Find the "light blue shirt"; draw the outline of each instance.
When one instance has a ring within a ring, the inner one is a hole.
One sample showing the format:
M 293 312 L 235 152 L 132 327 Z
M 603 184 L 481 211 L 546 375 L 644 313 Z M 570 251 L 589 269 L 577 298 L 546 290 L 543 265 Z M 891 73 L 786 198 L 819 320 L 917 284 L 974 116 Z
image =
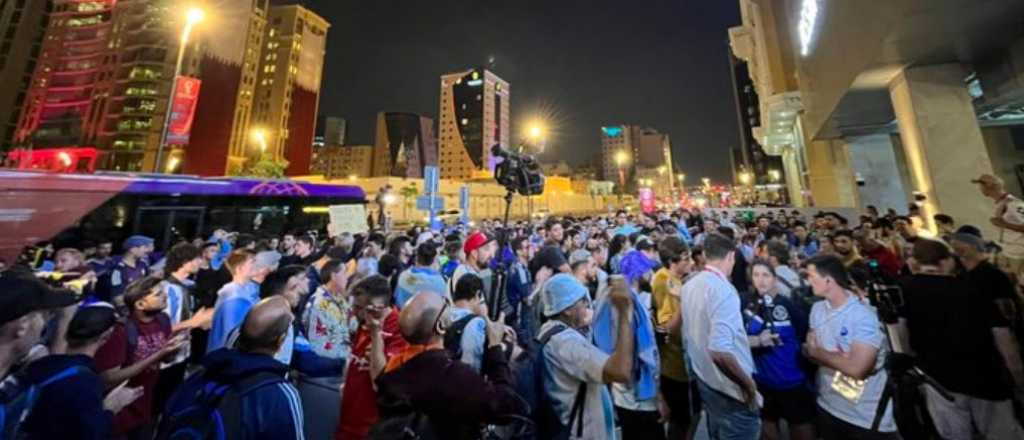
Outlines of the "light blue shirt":
M 548 374 L 543 374 L 543 386 L 563 424 L 569 427 L 571 408 L 580 384 L 587 383 L 587 389 L 583 407 L 583 435 L 577 438 L 575 425 L 571 427 L 570 439 L 605 440 L 613 440 L 617 439 L 614 423 L 614 413 L 612 399 L 608 389 L 603 380 L 603 369 L 610 356 L 599 349 L 577 330 L 567 329 L 551 337 L 543 351 L 544 361 Z M 544 334 L 552 327 L 562 323 L 552 319 L 542 326 L 539 334 Z
M 887 373 L 883 367 L 888 348 L 875 310 L 869 306 L 862 303 L 851 293 L 843 305 L 834 309 L 828 301 L 819 301 L 813 305 L 810 317 L 810 328 L 815 334 L 821 347 L 828 351 L 839 351 L 850 353 L 853 342 L 858 342 L 879 349 L 873 373 L 866 379 L 863 392 L 857 402 L 851 402 L 831 388 L 837 370 L 822 366 L 818 368 L 818 393 L 817 404 L 831 415 L 850 424 L 866 429 L 871 428 L 887 377 Z M 895 432 L 896 426 L 892 413 L 891 400 L 885 411 L 879 428 L 880 432 Z
M 241 325 L 247 313 L 259 300 L 259 285 L 252 280 L 242 285 L 232 282 L 223 286 L 219 292 L 216 304 L 206 352 L 209 353 L 226 346 L 230 333 Z
M 460 346 L 462 354 L 460 361 L 474 369 L 478 373 L 480 372 L 485 349 L 486 339 L 486 323 L 482 316 L 470 321 L 464 329 L 461 337 Z M 452 323 L 472 314 L 471 310 L 452 306 L 451 313 Z
M 416 294 L 422 292 L 432 292 L 442 296 L 447 296 L 448 290 L 445 280 L 439 272 L 429 267 L 412 267 L 402 272 L 399 276 L 397 283 L 395 294 L 395 304 L 399 309 Z
M 740 299 L 736 290 L 728 280 L 727 276 L 714 267 L 708 266 L 705 270 L 689 279 L 682 288 L 681 301 L 681 308 L 683 315 L 682 332 L 684 336 L 684 349 L 698 378 L 711 388 L 744 402 L 742 389 L 720 371 L 711 358 L 710 351 L 732 354 L 747 375 L 752 375 L 755 370 L 755 366 L 746 333 L 741 312 Z

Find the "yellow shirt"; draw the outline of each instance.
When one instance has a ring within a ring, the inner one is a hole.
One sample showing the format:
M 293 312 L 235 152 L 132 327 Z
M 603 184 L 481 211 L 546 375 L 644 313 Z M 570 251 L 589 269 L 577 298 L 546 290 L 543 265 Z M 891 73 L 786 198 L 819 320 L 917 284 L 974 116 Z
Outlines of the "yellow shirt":
M 652 282 L 652 295 L 657 308 L 656 315 L 656 321 L 659 326 L 665 326 L 679 310 L 682 281 L 674 276 L 667 268 L 662 268 L 654 276 Z M 673 380 L 681 382 L 688 382 L 689 378 L 684 363 L 681 338 L 670 335 L 665 343 L 661 344 L 659 348 L 661 360 L 661 375 Z

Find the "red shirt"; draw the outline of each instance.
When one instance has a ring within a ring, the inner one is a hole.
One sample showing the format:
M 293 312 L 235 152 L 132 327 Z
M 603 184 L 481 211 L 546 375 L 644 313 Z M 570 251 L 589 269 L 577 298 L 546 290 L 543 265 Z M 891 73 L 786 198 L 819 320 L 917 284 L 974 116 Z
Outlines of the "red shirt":
M 361 440 L 367 438 L 369 430 L 378 419 L 376 393 L 371 376 L 369 356 L 371 341 L 370 333 L 361 325 L 353 339 L 351 356 L 342 396 L 338 427 L 335 434 L 336 440 Z M 408 344 L 400 334 L 397 310 L 392 309 L 384 321 L 382 331 L 386 357 L 390 358 L 402 352 Z
M 889 276 L 894 278 L 898 277 L 902 264 L 897 256 L 885 246 L 879 245 L 874 251 L 867 251 L 863 254 L 866 260 L 875 260 L 877 261 L 882 272 Z
M 96 353 L 95 360 L 98 372 L 102 372 L 118 367 L 126 367 L 142 360 L 159 351 L 170 336 L 169 329 L 162 327 L 159 320 L 155 319 L 148 323 L 134 321 L 138 329 L 137 347 L 133 353 L 128 354 L 127 337 L 124 325 L 117 325 L 108 340 Z M 143 387 L 143 395 L 114 416 L 113 432 L 114 436 L 126 433 L 153 421 L 152 409 L 154 392 L 159 376 L 159 361 L 129 380 L 128 387 Z

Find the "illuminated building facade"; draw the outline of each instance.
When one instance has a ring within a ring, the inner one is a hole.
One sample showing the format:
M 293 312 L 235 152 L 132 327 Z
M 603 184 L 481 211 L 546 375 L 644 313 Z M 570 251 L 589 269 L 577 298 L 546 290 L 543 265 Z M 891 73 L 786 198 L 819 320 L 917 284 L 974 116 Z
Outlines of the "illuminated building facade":
M 305 7 L 297 5 L 270 6 L 260 64 L 254 111 L 253 127 L 265 130 L 268 141 L 268 154 L 288 161 L 287 175 L 307 175 L 310 169 L 326 43 L 326 34 L 329 26 L 328 22 Z M 244 154 L 251 160 L 258 156 L 258 150 L 251 150 Z
M 250 136 L 254 97 L 257 84 L 265 29 L 267 22 L 267 0 L 219 0 L 216 12 L 216 27 L 223 32 L 230 32 L 233 38 L 216 38 L 208 34 L 202 34 L 203 50 L 199 63 L 199 68 L 204 85 L 201 89 L 189 144 L 185 149 L 184 173 L 204 176 L 229 175 L 239 174 L 245 167 L 250 149 L 255 148 Z
M 492 145 L 500 144 L 508 149 L 510 145 L 510 85 L 493 73 L 482 68 L 442 75 L 441 88 L 439 134 L 440 152 L 439 163 L 442 178 L 467 179 L 492 175 L 494 164 L 491 155 Z
M 987 237 L 998 236 L 990 221 L 992 205 L 969 180 L 984 173 L 1002 177 L 1009 191 L 1019 193 L 1024 177 L 1024 60 L 1024 29 L 1020 25 L 1024 2 L 929 1 L 903 0 L 856 2 L 817 0 L 739 0 L 744 25 L 729 31 L 734 53 L 751 64 L 751 77 L 761 99 L 760 126 L 755 135 L 769 153 L 793 148 L 805 154 L 808 188 L 818 206 L 875 206 L 907 213 L 907 202 L 919 205 L 926 230 L 935 232 L 932 216 L 940 212 L 952 216 L 957 223 L 978 226 Z
M 423 178 L 423 166 L 437 165 L 438 149 L 433 127 L 433 120 L 414 113 L 378 112 L 372 174 L 374 177 L 389 176 L 409 178 Z
M 14 140 L 15 144 L 40 148 L 60 146 L 96 145 L 101 133 L 104 111 L 110 96 L 117 59 L 116 52 L 110 49 L 115 0 L 103 0 L 88 2 L 58 0 L 53 3 L 53 7 L 32 78 L 32 82 L 26 94 Z
M 349 146 L 327 146 L 316 150 L 311 169 L 312 174 L 323 175 L 327 180 L 338 178 L 366 178 L 371 177 L 374 154 L 374 146 L 368 145 L 351 145 Z
M 20 114 L 30 85 L 45 33 L 50 10 L 52 3 L 46 0 L 24 0 L 20 1 L 0 1 L 0 84 L 4 85 L 0 90 L 0 152 L 8 151 L 12 149 Z
M 14 137 L 14 143 L 35 148 L 78 146 L 91 146 L 103 153 L 98 166 L 103 169 L 133 171 L 150 170 L 159 144 L 179 42 L 178 31 L 183 25 L 173 2 L 165 1 L 123 0 L 69 1 L 58 0 L 54 2 L 36 66 Z M 182 73 L 189 76 L 196 73 L 198 62 L 191 50 L 186 52 Z
M 626 188 L 630 186 L 639 169 L 653 169 L 665 181 L 663 186 L 671 188 L 673 184 L 673 173 L 671 143 L 668 135 L 660 133 L 655 129 L 631 125 L 616 125 L 601 127 L 602 135 L 602 170 L 604 180 L 622 183 Z

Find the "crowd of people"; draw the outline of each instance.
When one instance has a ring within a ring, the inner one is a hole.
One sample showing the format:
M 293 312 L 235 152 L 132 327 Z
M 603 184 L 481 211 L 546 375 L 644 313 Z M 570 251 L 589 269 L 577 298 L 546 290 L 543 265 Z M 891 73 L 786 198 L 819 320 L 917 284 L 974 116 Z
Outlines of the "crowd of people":
M 692 439 L 699 428 L 713 439 L 1022 439 L 1020 404 L 1024 403 L 1024 369 L 1018 336 L 1024 328 L 1024 202 L 1007 193 L 998 178 L 986 175 L 973 181 L 995 205 L 991 225 L 961 225 L 943 213 L 926 222 L 914 205 L 904 216 L 871 208 L 854 220 L 835 212 L 765 211 L 753 218 L 741 210 L 683 210 L 510 222 L 488 221 L 434 231 L 415 226 L 400 232 L 380 230 L 323 238 L 318 231 L 297 231 L 279 236 L 223 230 L 155 252 L 153 239 L 134 235 L 116 244 L 102 238 L 36 253 L 0 273 L 0 439 L 136 439 L 207 438 L 244 439 Z

